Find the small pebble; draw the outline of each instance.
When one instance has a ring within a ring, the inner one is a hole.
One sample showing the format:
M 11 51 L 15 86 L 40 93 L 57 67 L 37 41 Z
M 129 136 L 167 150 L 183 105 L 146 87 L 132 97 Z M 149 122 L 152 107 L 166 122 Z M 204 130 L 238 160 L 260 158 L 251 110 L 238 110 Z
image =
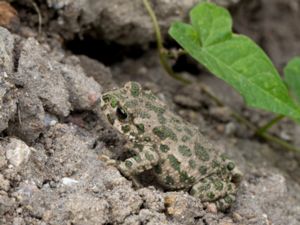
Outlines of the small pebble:
M 6 147 L 6 157 L 10 164 L 16 167 L 18 167 L 23 163 L 27 162 L 29 158 L 31 151 L 34 151 L 34 149 L 28 146 L 22 141 L 18 139 L 14 138 L 10 138 L 9 141 L 8 145 Z

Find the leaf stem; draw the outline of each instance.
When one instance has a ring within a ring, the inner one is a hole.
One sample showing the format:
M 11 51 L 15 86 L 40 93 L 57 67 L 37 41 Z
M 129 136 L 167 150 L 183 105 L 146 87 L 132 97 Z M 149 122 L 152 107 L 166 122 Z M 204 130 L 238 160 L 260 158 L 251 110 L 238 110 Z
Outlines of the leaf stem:
M 260 135 L 266 133 L 266 131 L 276 124 L 286 116 L 283 115 L 279 115 L 277 116 L 258 129 L 256 132 L 256 134 Z
M 190 81 L 175 73 L 169 64 L 165 54 L 166 50 L 164 49 L 162 37 L 160 28 L 158 22 L 157 18 L 148 0 L 143 0 L 144 5 L 152 21 L 156 37 L 157 46 L 159 55 L 160 62 L 163 67 L 165 70 L 169 75 L 177 80 L 181 81 L 182 83 L 187 84 L 191 83 Z
M 38 6 L 34 0 L 30 0 L 31 3 L 38 16 L 38 35 L 41 35 L 42 29 L 42 25 L 43 21 L 42 17 L 41 12 Z
M 255 132 L 255 135 L 262 138 L 266 140 L 266 141 L 273 142 L 290 151 L 296 152 L 300 153 L 300 149 L 293 145 L 277 137 L 270 134 L 266 133 L 267 129 L 283 118 L 285 116 L 280 115 L 274 118 L 270 123 L 266 128 L 268 128 L 263 132 L 257 132 L 258 128 L 251 122 L 247 119 L 234 110 L 235 109 L 230 108 L 231 113 L 232 117 L 233 117 L 242 123 L 250 129 Z M 216 96 L 206 87 L 205 86 L 200 84 L 202 89 L 210 98 L 214 100 L 217 105 L 220 106 L 224 107 L 225 106 L 223 102 Z
M 300 148 L 297 147 L 281 139 L 271 135 L 272 134 L 265 133 L 261 133 L 263 134 L 255 134 L 258 136 L 265 139 L 265 140 L 270 141 L 276 143 L 276 144 L 281 146 L 287 150 L 290 151 L 300 153 Z

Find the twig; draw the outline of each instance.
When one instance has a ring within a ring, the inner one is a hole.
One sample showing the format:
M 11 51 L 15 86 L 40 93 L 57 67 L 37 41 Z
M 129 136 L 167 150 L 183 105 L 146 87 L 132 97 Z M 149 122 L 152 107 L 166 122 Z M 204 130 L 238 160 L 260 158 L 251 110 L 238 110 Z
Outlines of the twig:
M 274 125 L 276 124 L 286 116 L 280 115 L 279 115 L 277 116 L 270 121 L 268 122 L 256 131 L 256 134 L 260 135 L 264 133 Z
M 30 0 L 30 1 L 36 12 L 38 16 L 38 35 L 41 35 L 42 29 L 42 16 L 38 6 L 34 1 L 35 0 Z

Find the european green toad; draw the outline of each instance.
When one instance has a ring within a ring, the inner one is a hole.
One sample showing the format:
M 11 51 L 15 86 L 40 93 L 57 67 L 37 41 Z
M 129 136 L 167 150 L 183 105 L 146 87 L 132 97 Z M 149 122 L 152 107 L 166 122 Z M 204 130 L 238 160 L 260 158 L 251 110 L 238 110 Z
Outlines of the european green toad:
M 133 156 L 125 160 L 118 163 L 118 168 L 124 176 L 134 179 L 139 174 L 146 170 L 151 170 L 156 178 L 158 183 L 168 190 L 177 190 L 182 189 L 189 190 L 191 195 L 198 197 L 204 202 L 215 202 L 219 209 L 223 210 L 229 207 L 235 199 L 236 188 L 240 181 L 241 174 L 232 161 L 222 154 L 219 153 L 213 146 L 200 132 L 198 127 L 186 122 L 180 117 L 168 109 L 166 105 L 154 95 L 151 91 L 143 90 L 139 84 L 135 82 L 128 82 L 122 88 L 105 93 L 102 97 L 101 107 L 110 124 L 125 136 L 128 141 L 127 147 L 129 151 L 133 152 Z

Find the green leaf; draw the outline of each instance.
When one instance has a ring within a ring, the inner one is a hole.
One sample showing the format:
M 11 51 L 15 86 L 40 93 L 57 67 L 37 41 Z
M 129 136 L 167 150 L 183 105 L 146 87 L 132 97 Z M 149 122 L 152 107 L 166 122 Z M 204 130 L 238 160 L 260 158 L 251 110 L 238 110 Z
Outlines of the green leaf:
M 300 57 L 296 57 L 289 61 L 289 62 L 285 68 L 284 69 L 285 80 L 288 86 L 291 91 L 293 96 L 300 102 Z
M 300 121 L 300 109 L 293 101 L 290 97 L 287 89 L 274 66 L 266 54 L 249 38 L 245 36 L 232 33 L 232 21 L 229 12 L 223 8 L 211 3 L 200 3 L 190 11 L 191 25 L 179 22 L 174 23 L 169 30 L 169 34 L 194 58 L 208 69 L 212 73 L 225 81 L 232 86 L 242 95 L 249 106 L 255 107 L 271 111 L 276 113 L 285 115 Z

